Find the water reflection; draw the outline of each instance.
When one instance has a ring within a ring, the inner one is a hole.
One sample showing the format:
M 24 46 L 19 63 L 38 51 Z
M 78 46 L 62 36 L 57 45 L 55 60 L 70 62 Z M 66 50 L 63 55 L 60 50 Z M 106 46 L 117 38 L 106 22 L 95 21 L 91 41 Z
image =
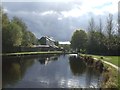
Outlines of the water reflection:
M 100 87 L 100 79 L 101 77 L 100 73 L 96 70 L 95 69 L 95 68 L 87 66 L 86 65 L 84 61 L 80 60 L 80 58 L 75 56 L 70 56 L 69 59 L 70 67 L 73 74 L 77 76 L 81 76 L 81 74 L 85 75 L 85 87 L 89 88 L 93 88 Z
M 45 64 L 46 65 L 52 61 L 54 61 L 58 60 L 58 56 L 50 56 L 52 57 L 48 56 L 50 57 L 42 57 L 38 59 L 40 63 L 41 64 Z
M 89 87 L 91 86 L 92 87 L 99 87 L 100 81 L 101 76 L 99 70 L 98 72 L 95 68 L 91 67 L 87 67 L 86 72 L 86 87 L 90 86 Z M 95 82 L 90 82 L 93 80 Z M 97 83 L 96 84 L 96 82 L 97 82 Z
M 34 58 L 29 57 L 25 58 L 27 57 L 3 57 L 2 66 L 2 85 L 3 85 L 2 87 L 8 86 L 9 88 L 9 84 L 13 85 L 15 84 L 23 78 L 28 68 L 30 67 L 34 64 L 34 60 L 35 56 Z M 55 60 L 53 61 L 57 60 L 57 56 L 55 56 L 47 55 L 48 56 L 45 55 L 43 56 L 38 57 L 39 62 L 42 64 L 48 64 L 48 63 L 52 61 L 50 60 Z
M 3 77 L 2 81 L 3 87 L 8 84 L 10 83 L 13 84 L 17 82 L 18 80 L 22 79 L 23 75 L 24 76 L 26 69 L 32 65 L 33 64 L 33 60 L 29 59 L 30 60 L 24 60 L 21 58 L 17 58 L 11 57 L 9 58 L 3 57 L 2 66 L 2 79 Z
M 86 66 L 84 62 L 78 58 L 74 56 L 70 56 L 69 59 L 70 68 L 73 74 L 78 76 L 86 71 Z
M 8 88 L 8 87 L 21 88 L 59 88 L 86 88 L 90 87 L 92 84 L 97 85 L 98 83 L 99 75 L 93 68 L 87 67 L 85 63 L 81 60 L 80 59 L 73 56 L 74 57 L 69 57 L 69 55 L 60 55 L 62 56 L 54 55 L 41 55 L 43 56 L 29 57 L 13 57 L 3 58 L 3 68 L 2 68 L 3 70 L 2 75 L 3 73 L 3 78 L 2 83 L 3 81 L 3 87 Z

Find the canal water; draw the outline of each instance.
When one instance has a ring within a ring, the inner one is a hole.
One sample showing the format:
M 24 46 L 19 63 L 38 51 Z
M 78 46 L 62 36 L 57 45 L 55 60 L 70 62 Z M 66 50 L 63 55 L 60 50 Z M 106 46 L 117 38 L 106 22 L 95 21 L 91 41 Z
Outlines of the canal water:
M 101 75 L 100 74 L 100 73 L 93 68 L 91 67 L 87 67 L 83 60 L 77 60 L 74 58 L 70 58 L 74 56 L 70 54 L 67 55 L 48 55 L 36 56 L 28 57 L 30 56 L 20 57 L 3 57 L 2 66 L 2 75 L 3 81 L 2 79 L 3 88 L 91 88 L 99 88 Z

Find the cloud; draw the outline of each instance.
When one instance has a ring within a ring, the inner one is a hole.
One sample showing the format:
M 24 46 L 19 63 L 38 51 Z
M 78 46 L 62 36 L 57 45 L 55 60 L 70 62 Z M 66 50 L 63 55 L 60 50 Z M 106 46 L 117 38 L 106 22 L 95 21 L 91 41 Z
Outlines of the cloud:
M 56 13 L 58 12 L 52 11 L 47 11 L 40 14 L 44 16 L 45 15 L 57 14 Z
M 96 22 L 100 21 L 97 19 L 102 18 L 103 22 L 105 22 L 106 16 L 109 14 L 107 13 L 112 13 L 116 18 L 117 16 L 117 1 L 119 0 L 100 0 L 98 3 L 98 0 L 59 0 L 58 1 L 50 2 L 44 2 L 42 1 L 38 3 L 39 2 L 4 2 L 3 5 L 4 11 L 8 13 L 8 15 L 10 18 L 14 16 L 21 17 L 19 18 L 23 19 L 29 28 L 30 32 L 31 30 L 39 39 L 41 36 L 45 36 L 45 35 L 53 37 L 55 40 L 62 41 L 69 41 L 74 31 L 79 28 L 85 30 L 87 30 L 88 22 L 91 17 L 95 17 L 94 18 Z
M 70 2 L 75 0 L 3 0 L 3 2 Z
M 3 10 L 6 14 L 8 11 L 5 7 Z
M 79 10 L 81 9 L 75 8 L 69 11 L 63 11 L 61 12 L 65 18 L 68 17 L 78 17 L 82 15 L 81 11 Z
M 41 12 L 52 11 L 57 11 L 57 12 L 65 10 L 65 11 L 70 10 L 74 7 L 73 6 L 72 2 L 65 3 L 51 2 L 3 2 L 3 6 L 4 8 L 8 8 L 10 11 L 15 12 L 20 11 L 24 11 L 29 12 L 34 11 L 39 12 L 37 11 Z
M 64 18 L 58 17 L 58 20 L 62 20 Z

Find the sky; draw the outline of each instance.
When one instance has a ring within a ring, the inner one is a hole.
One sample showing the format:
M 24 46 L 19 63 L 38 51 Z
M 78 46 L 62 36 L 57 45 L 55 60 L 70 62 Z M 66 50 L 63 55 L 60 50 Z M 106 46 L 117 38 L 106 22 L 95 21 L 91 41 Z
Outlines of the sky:
M 87 31 L 88 23 L 91 17 L 93 17 L 97 25 L 101 17 L 103 24 L 103 26 L 106 21 L 106 19 L 109 13 L 113 14 L 114 22 L 116 22 L 117 21 L 118 3 L 119 0 L 3 0 L 2 6 L 3 6 L 5 12 L 8 14 L 9 18 L 11 18 L 14 16 L 16 16 L 22 19 L 27 25 L 29 30 L 34 33 L 37 38 L 41 38 L 42 36 L 46 36 L 53 37 L 55 40 L 60 41 L 70 41 L 71 38 L 73 33 L 76 29 L 82 29 L 86 31 Z

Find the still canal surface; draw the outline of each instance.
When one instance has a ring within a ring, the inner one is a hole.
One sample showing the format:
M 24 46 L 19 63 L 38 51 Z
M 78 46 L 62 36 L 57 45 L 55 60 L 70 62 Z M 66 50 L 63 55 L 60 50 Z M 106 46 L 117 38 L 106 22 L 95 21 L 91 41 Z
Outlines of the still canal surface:
M 84 88 L 95 87 L 99 87 L 101 77 L 100 73 L 93 68 L 91 67 L 87 67 L 85 63 L 81 60 L 76 60 L 72 58 L 71 60 L 70 56 L 71 57 L 70 53 L 69 55 L 44 55 L 40 56 L 24 57 L 3 57 L 2 66 L 2 73 L 3 81 L 2 79 L 3 87 L 4 88 Z

